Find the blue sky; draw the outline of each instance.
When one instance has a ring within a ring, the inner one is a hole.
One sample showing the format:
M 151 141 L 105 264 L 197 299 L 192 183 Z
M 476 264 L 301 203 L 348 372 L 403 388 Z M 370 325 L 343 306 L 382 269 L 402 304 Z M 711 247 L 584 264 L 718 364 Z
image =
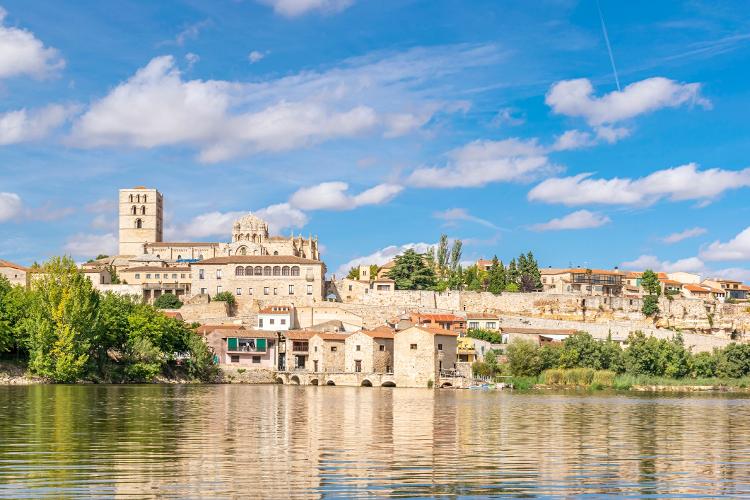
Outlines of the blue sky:
M 330 273 L 360 262 L 382 262 L 407 246 L 425 247 L 444 233 L 463 240 L 465 261 L 496 255 L 505 260 L 532 249 L 543 266 L 642 267 L 692 271 L 750 279 L 750 223 L 747 111 L 749 107 L 750 18 L 745 1 L 631 2 L 600 1 L 620 85 L 618 90 L 595 1 L 552 0 L 535 2 L 458 1 L 260 0 L 128 2 L 0 0 L 3 15 L 0 35 L 0 258 L 26 264 L 65 252 L 79 259 L 116 251 L 116 189 L 147 184 L 165 194 L 167 235 L 174 241 L 227 241 L 232 220 L 245 211 L 259 212 L 280 233 L 318 234 Z

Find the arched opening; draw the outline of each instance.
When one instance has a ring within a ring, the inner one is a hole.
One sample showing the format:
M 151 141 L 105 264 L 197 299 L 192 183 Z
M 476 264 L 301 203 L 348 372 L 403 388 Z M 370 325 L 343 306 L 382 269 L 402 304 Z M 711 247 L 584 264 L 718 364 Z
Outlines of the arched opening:
M 293 266 L 291 269 L 291 276 L 299 276 L 300 274 L 300 268 L 297 266 Z
M 147 207 L 143 206 L 141 208 L 141 214 L 144 215 L 146 214 L 146 208 Z
M 292 383 L 298 385 L 300 384 L 300 380 L 298 376 L 294 375 L 295 376 L 292 376 L 290 380 L 291 382 Z
M 137 213 L 137 208 L 134 204 L 131 209 L 131 213 L 132 215 L 136 215 Z
M 289 276 L 290 272 L 290 267 L 288 266 L 283 266 L 282 269 L 282 276 Z
M 182 260 L 182 256 L 180 255 L 178 255 L 177 258 L 177 260 Z
M 263 270 L 263 275 L 267 276 L 271 276 L 272 274 L 272 270 L 271 266 L 265 266 Z
M 283 385 L 284 383 L 283 379 L 281 377 L 277 377 L 275 381 L 276 384 L 280 384 Z
M 143 223 L 141 219 L 136 219 L 135 224 L 135 228 L 138 229 L 142 229 L 143 225 Z
M 131 193 L 129 196 L 129 202 L 133 202 L 133 196 Z
M 366 379 L 362 381 L 361 386 L 366 387 L 373 387 L 372 382 Z
M 313 379 L 310 381 L 310 385 L 317 386 L 319 385 L 319 383 L 318 379 Z
M 395 382 L 390 381 L 386 381 L 381 384 L 382 387 L 396 387 L 396 386 Z
M 140 195 L 136 195 L 136 202 L 139 203 L 140 203 Z
M 143 201 L 144 203 L 147 202 L 147 195 L 144 194 L 143 197 Z
M 445 382 L 439 387 L 444 388 L 452 387 L 452 384 L 449 382 Z
M 238 255 L 247 255 L 247 248 L 243 246 L 244 247 L 240 247 L 240 248 L 238 251 Z
M 280 266 L 274 266 L 273 269 L 273 276 L 280 276 L 281 274 L 281 270 Z
M 257 276 L 262 276 L 263 272 L 262 267 L 260 266 L 256 266 L 254 269 L 254 274 Z
M 245 274 L 245 268 L 242 266 L 237 266 L 235 270 L 235 275 L 238 276 L 244 276 Z
M 274 251 L 273 255 L 278 255 L 278 251 Z
M 248 276 L 252 276 L 253 274 L 253 267 L 251 266 L 246 266 L 245 271 L 245 275 Z
M 330 380 L 326 382 L 326 385 L 329 386 L 335 386 L 335 384 L 333 380 Z

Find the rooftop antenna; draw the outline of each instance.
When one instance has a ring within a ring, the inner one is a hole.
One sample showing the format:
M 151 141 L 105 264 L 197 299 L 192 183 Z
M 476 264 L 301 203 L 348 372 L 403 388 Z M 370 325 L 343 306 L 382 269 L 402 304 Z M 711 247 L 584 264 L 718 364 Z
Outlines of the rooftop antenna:
M 596 3 L 602 29 L 606 44 L 617 88 L 618 91 L 621 91 L 619 80 L 611 47 L 604 19 L 599 0 L 596 0 Z

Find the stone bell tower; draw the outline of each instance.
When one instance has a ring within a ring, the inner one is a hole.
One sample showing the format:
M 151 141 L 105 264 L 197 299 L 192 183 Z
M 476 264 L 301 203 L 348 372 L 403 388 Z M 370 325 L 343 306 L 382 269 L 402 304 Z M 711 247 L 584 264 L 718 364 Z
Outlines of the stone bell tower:
M 139 186 L 134 189 L 119 189 L 119 255 L 130 255 L 139 256 L 145 253 L 144 248 L 144 243 L 162 242 L 163 222 L 163 197 L 158 190 Z

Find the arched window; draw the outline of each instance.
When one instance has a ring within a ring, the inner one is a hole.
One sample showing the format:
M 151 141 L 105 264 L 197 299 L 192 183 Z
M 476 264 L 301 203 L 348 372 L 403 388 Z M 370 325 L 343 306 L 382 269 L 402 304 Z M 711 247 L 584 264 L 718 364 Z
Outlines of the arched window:
M 133 202 L 133 196 L 131 193 L 129 196 L 129 202 Z
M 235 275 L 238 276 L 244 276 L 245 274 L 245 270 L 243 266 L 237 266 L 235 270 Z
M 240 248 L 238 251 L 238 255 L 247 255 L 247 248 L 243 246 L 244 247 L 240 247 Z
M 146 208 L 147 207 L 143 206 L 141 208 L 141 214 L 144 215 L 146 214 Z
M 290 274 L 290 270 L 289 266 L 283 266 L 282 271 L 282 276 L 289 276 Z
M 262 267 L 260 266 L 256 266 L 254 270 L 254 274 L 257 276 L 261 276 L 263 273 Z
M 182 259 L 181 255 L 178 255 L 177 258 L 177 260 L 181 260 Z
M 140 203 L 140 194 L 138 195 L 136 195 L 136 202 L 139 203 Z
M 300 268 L 297 266 L 293 266 L 291 269 L 291 276 L 299 276 L 300 274 Z
M 134 206 L 132 206 L 131 211 L 132 215 L 136 215 L 137 213 L 137 208 L 134 204 Z
M 138 229 L 142 229 L 143 224 L 141 219 L 139 218 L 140 219 L 136 219 L 135 224 L 135 228 Z
M 143 197 L 143 201 L 144 203 L 147 202 L 147 197 L 144 193 Z
M 203 260 L 204 256 L 203 258 L 203 254 L 201 254 L 198 256 L 198 260 Z
M 274 251 L 273 255 L 278 255 L 278 251 Z
M 263 270 L 263 274 L 266 276 L 270 276 L 272 274 L 272 270 L 271 266 L 265 266 Z
M 280 276 L 281 274 L 281 270 L 280 266 L 274 266 L 273 271 L 273 275 L 276 276 Z
M 253 267 L 251 266 L 246 266 L 245 271 L 246 276 L 252 276 L 253 274 Z

